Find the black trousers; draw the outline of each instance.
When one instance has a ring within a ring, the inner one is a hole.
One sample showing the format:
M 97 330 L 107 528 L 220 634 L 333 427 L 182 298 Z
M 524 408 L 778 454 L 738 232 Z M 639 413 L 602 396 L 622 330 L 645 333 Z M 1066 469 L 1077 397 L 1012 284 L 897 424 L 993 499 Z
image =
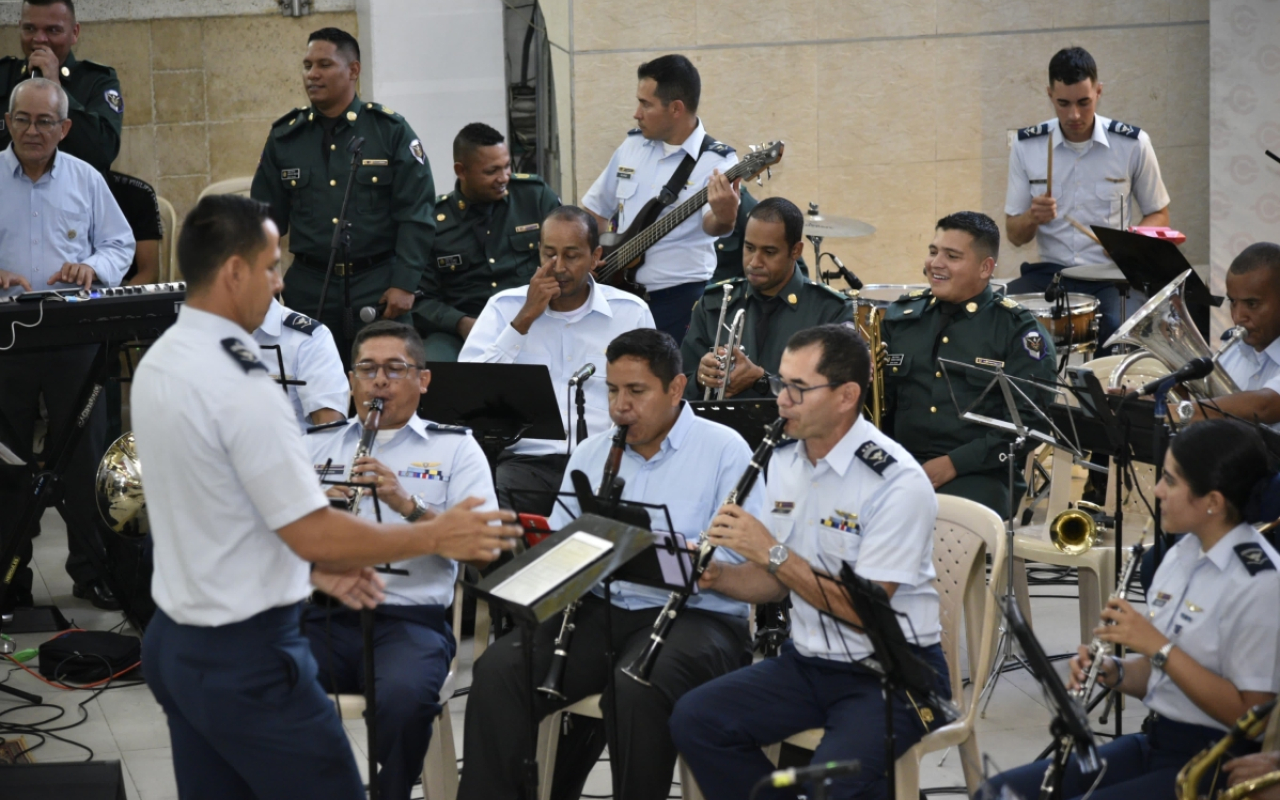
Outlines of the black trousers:
M 499 455 L 496 466 L 495 487 L 500 507 L 523 513 L 531 513 L 546 516 L 551 514 L 555 505 L 555 494 L 559 491 L 569 456 L 554 454 L 539 456 L 526 456 L 505 451 Z
M 35 470 L 32 450 L 39 398 L 43 393 L 50 419 L 42 458 L 51 458 L 69 432 L 68 426 L 78 411 L 81 388 L 92 367 L 98 346 L 79 346 L 54 349 L 0 354 L 0 439 L 28 464 L 21 467 L 0 464 L 0 537 L 18 536 L 19 504 L 25 501 Z M 90 547 L 102 550 L 98 532 L 94 482 L 97 466 L 105 450 L 106 414 L 104 398 L 99 396 L 63 476 L 64 502 L 61 512 L 68 529 L 67 573 L 79 584 L 98 578 L 90 557 Z M 31 540 L 25 540 L 18 550 L 19 563 L 5 605 L 12 606 L 19 601 L 30 602 L 33 574 L 29 565 L 32 555 Z
M 606 657 L 606 603 L 590 595 L 579 608 L 562 687 L 565 699 L 558 701 L 534 691 L 533 712 L 537 720 L 595 693 L 601 693 L 617 800 L 666 800 L 677 755 L 667 723 L 676 700 L 693 688 L 744 665 L 749 657 L 747 619 L 686 609 L 673 626 L 647 688 L 621 672 L 645 648 L 658 608 L 630 611 L 613 607 L 611 616 L 612 644 L 618 660 L 613 666 L 615 691 L 605 691 L 611 666 Z M 464 763 L 458 800 L 505 800 L 521 796 L 524 758 L 532 755 L 529 712 L 530 677 L 524 666 L 520 631 L 514 631 L 490 647 L 475 665 L 464 725 Z M 561 621 L 557 615 L 541 625 L 534 634 L 533 682 L 540 685 L 547 672 Z M 564 776 L 577 785 L 585 776 Z

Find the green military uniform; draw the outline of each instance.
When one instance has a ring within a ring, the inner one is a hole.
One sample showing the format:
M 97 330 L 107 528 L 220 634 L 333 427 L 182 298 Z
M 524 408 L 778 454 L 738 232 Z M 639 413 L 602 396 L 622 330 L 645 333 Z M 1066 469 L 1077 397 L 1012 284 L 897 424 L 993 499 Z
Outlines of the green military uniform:
M 759 202 L 748 192 L 744 183 L 740 188 L 740 203 L 733 231 L 715 242 L 717 265 L 708 285 L 743 277 L 743 244 L 748 216 Z
M 506 197 L 494 203 L 474 203 L 465 198 L 457 182 L 453 191 L 436 198 L 434 213 L 436 232 L 432 252 L 419 286 L 426 296 L 414 309 L 414 322 L 426 343 L 428 361 L 455 361 L 463 343 L 456 333 L 458 323 L 465 317 L 478 317 L 490 297 L 500 291 L 526 285 L 540 264 L 540 224 L 552 210 L 560 205 L 560 200 L 538 175 L 512 174 Z
M 1056 372 L 1052 340 L 1028 310 L 986 287 L 980 294 L 963 304 L 943 303 L 927 289 L 913 291 L 887 306 L 882 328 L 888 361 L 884 370 L 886 430 L 922 463 L 939 456 L 950 456 L 958 476 L 937 491 L 963 497 L 990 507 L 1004 518 L 1009 516 L 1008 465 L 1001 461 L 1011 437 L 990 427 L 958 419 L 959 412 L 967 410 L 992 380 L 991 374 L 951 366 L 945 375 L 936 360 L 940 358 L 989 369 L 999 367 L 1011 376 L 1053 381 Z M 973 411 L 997 419 L 1009 418 L 1002 394 L 996 386 Z M 1021 388 L 1039 404 L 1049 398 L 1020 384 Z M 1024 421 L 1034 418 L 1029 408 L 1020 407 Z M 1015 468 L 1015 479 L 1021 481 L 1021 468 Z
M 88 162 L 101 172 L 107 171 L 119 153 L 121 140 L 123 105 L 120 82 L 114 69 L 91 61 L 78 61 L 73 53 L 69 53 L 60 71 L 59 79 L 69 98 L 68 115 L 73 124 L 67 136 L 59 145 L 59 149 Z M 12 88 L 29 77 L 25 58 L 11 56 L 0 59 L 0 101 L 7 112 Z M 4 120 L 0 117 L 0 150 L 7 148 L 11 142 L 11 133 L 7 130 Z
M 269 204 L 281 234 L 290 233 L 290 249 L 296 258 L 285 279 L 284 304 L 306 314 L 315 315 L 351 162 L 347 147 L 352 138 L 365 138 L 347 211 L 351 239 L 346 256 L 338 258 L 320 319 L 335 335 L 344 364 L 348 361 L 353 334 L 361 325 L 358 309 L 376 304 L 390 286 L 412 293 L 417 289 L 432 246 L 435 224 L 431 206 L 436 191 L 423 146 L 404 117 L 379 104 L 362 102 L 357 96 L 325 136 L 323 116 L 313 108 L 297 108 L 273 123 L 252 185 L 251 197 Z M 350 294 L 350 318 L 346 313 L 345 291 Z
M 683 370 L 688 378 L 685 398 L 701 400 L 705 390 L 696 380 L 699 361 L 713 348 L 726 285 L 732 287 L 724 323 L 728 327 L 739 309 L 746 308 L 741 348 L 750 360 L 771 375 L 776 374 L 787 342 L 795 332 L 822 324 L 847 322 L 853 319 L 854 306 L 848 297 L 822 284 L 810 282 L 796 266 L 789 282 L 772 298 L 764 297 L 742 276 L 709 287 L 693 309 L 689 330 L 681 346 Z M 772 396 L 769 392 L 749 387 L 733 397 L 746 399 Z M 720 338 L 722 346 L 727 342 L 727 330 Z M 761 326 L 762 317 L 767 312 L 767 321 Z

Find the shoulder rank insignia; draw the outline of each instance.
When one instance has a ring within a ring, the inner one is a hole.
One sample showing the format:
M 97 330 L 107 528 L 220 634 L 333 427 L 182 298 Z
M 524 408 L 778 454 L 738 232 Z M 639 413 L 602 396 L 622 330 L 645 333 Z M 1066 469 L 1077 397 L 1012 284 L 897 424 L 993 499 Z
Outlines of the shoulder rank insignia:
M 922 289 L 916 289 L 906 294 L 907 297 L 912 298 L 919 298 L 925 294 L 926 290 Z
M 289 327 L 310 336 L 314 334 L 315 330 L 319 327 L 318 321 L 295 311 L 287 315 L 284 319 L 284 324 Z
M 999 301 L 1002 306 L 1008 309 L 1015 309 L 1019 307 L 1019 303 L 1007 297 L 1003 297 Z
M 1041 123 L 1041 124 L 1030 126 L 1019 130 L 1017 136 L 1020 141 L 1045 135 L 1050 132 L 1050 128 L 1049 123 Z
M 637 127 L 637 128 L 630 129 L 627 133 L 628 136 L 640 135 L 642 133 L 641 129 Z
M 221 340 L 221 344 L 235 362 L 244 370 L 246 374 L 255 369 L 261 369 L 264 375 L 268 372 L 267 368 L 252 351 L 247 348 L 238 338 L 229 337 Z
M 1260 545 L 1253 543 L 1237 544 L 1233 549 L 1252 577 L 1263 571 L 1276 570 L 1274 565 Z
M 447 194 L 443 194 L 438 197 L 437 202 L 443 202 L 448 200 L 449 195 Z
M 1021 342 L 1024 349 L 1030 357 L 1036 361 L 1043 360 L 1047 355 L 1047 351 L 1044 338 L 1037 327 L 1033 327 L 1022 336 Z
M 707 147 L 707 150 L 721 156 L 726 157 L 732 153 L 736 152 L 734 148 L 717 140 Z
M 1142 129 L 1117 120 L 1112 120 L 1107 128 L 1109 132 L 1128 137 L 1137 140 Z
M 431 431 L 435 431 L 444 433 L 463 434 L 470 434 L 472 429 L 462 426 L 441 424 L 427 421 L 426 428 Z
M 857 449 L 856 456 L 879 475 L 883 475 L 885 470 L 897 460 L 881 447 L 873 441 L 867 441 Z

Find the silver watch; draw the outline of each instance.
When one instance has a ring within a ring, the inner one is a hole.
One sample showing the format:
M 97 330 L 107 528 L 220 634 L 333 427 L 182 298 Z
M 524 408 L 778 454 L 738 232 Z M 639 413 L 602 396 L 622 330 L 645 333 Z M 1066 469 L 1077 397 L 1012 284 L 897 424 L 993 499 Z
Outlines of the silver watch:
M 777 544 L 769 549 L 769 560 L 767 569 L 768 573 L 772 575 L 777 573 L 777 572 L 789 556 L 789 551 L 787 547 L 781 544 Z
M 1163 671 L 1165 667 L 1170 654 L 1175 645 L 1171 640 L 1160 648 L 1150 659 L 1150 663 L 1152 667 Z
M 430 510 L 425 503 L 419 496 L 414 495 L 410 497 L 413 501 L 414 507 L 410 512 L 402 517 L 409 523 L 415 522 L 424 516 Z

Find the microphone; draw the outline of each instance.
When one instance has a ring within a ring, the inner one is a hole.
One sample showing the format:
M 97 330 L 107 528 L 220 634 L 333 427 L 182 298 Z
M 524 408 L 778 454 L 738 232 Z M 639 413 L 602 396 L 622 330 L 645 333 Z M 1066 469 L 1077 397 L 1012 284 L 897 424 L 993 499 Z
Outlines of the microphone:
M 571 377 L 569 381 L 569 386 L 574 387 L 581 385 L 595 373 L 597 367 L 592 363 L 587 363 L 576 371 Z
M 1212 373 L 1215 365 L 1210 357 L 1205 356 L 1192 359 L 1170 375 L 1150 381 L 1142 386 L 1134 395 L 1141 396 L 1154 393 L 1164 384 L 1169 383 L 1170 385 L 1203 378 Z
M 1062 276 L 1061 272 L 1057 272 L 1054 276 L 1051 282 L 1045 291 L 1044 298 L 1046 302 L 1056 302 L 1062 295 L 1062 288 L 1061 284 Z
M 365 323 L 371 323 L 381 316 L 388 304 L 384 301 L 374 306 L 366 306 L 360 309 L 359 314 L 359 318 Z M 426 295 L 422 290 L 417 290 L 413 293 L 415 302 L 425 299 Z
M 354 137 L 348 144 L 346 148 L 347 152 L 354 154 L 359 153 L 362 149 L 365 139 L 364 137 Z
M 848 775 L 857 775 L 861 770 L 860 762 L 856 760 L 832 761 L 824 764 L 798 768 L 793 768 L 774 771 L 768 777 L 768 785 L 775 788 L 792 787 L 804 782 Z
M 32 78 L 43 78 L 42 70 L 37 67 L 31 67 L 29 71 Z
M 840 258 L 832 253 L 828 252 L 820 255 L 830 257 L 837 269 L 837 273 L 822 273 L 820 264 L 816 265 L 816 269 L 822 278 L 829 280 L 837 274 L 845 280 L 851 290 L 860 290 L 864 284 L 852 271 L 847 268 Z

